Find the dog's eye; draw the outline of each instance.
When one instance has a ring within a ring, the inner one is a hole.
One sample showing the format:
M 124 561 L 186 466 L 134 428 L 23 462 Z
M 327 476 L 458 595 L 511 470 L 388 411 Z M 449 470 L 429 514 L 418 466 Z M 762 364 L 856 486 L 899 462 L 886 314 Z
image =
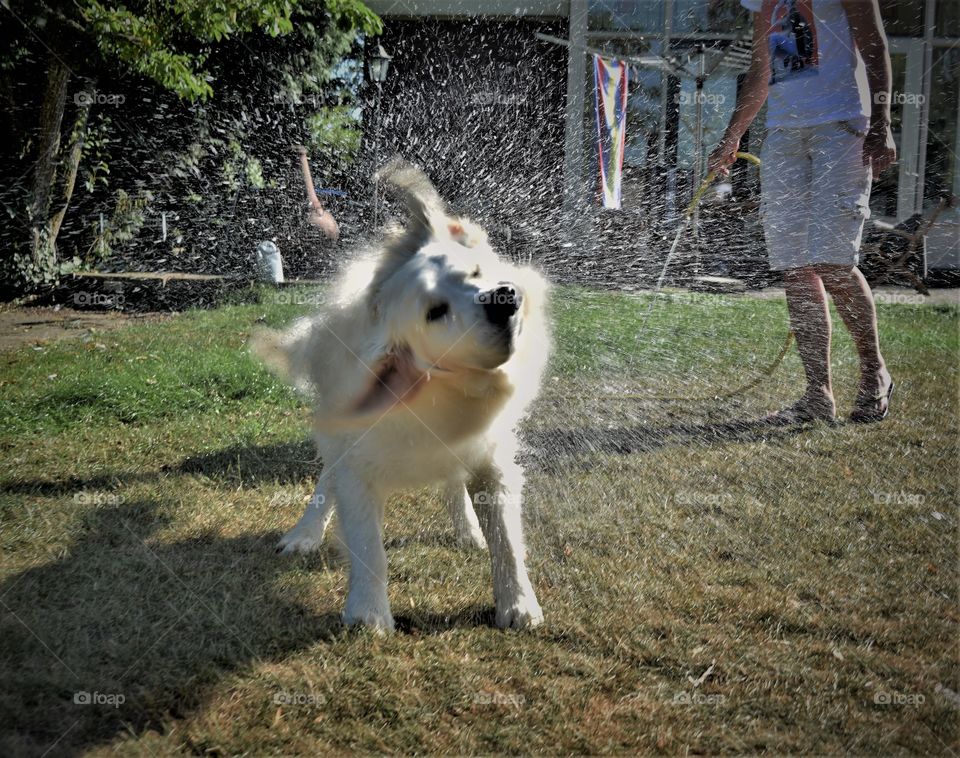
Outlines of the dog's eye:
M 445 317 L 449 311 L 449 305 L 446 303 L 440 303 L 431 307 L 426 314 L 426 321 L 431 322 L 436 321 Z

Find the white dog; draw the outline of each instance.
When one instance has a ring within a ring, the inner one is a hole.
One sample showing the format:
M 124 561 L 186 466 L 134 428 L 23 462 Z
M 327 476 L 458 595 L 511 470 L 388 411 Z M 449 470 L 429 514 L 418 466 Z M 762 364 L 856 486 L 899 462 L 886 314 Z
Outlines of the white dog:
M 285 333 L 262 333 L 254 338 L 253 351 L 301 390 L 309 393 L 315 405 L 314 432 L 324 468 L 312 498 L 298 524 L 280 540 L 283 552 L 312 551 L 319 546 L 335 505 L 350 560 L 349 588 L 343 621 L 390 631 L 394 626 L 387 595 L 387 567 L 382 530 L 385 500 L 395 490 L 437 483 L 461 543 L 490 548 L 497 626 L 521 628 L 540 624 L 543 616 L 526 570 L 520 508 L 524 474 L 517 462 L 517 425 L 536 396 L 548 357 L 549 337 L 544 316 L 547 284 L 537 272 L 500 261 L 481 230 L 468 221 L 447 215 L 443 203 L 422 171 L 396 159 L 380 175 L 403 198 L 411 217 L 405 230 L 393 234 L 373 258 L 351 267 L 337 291 L 337 299 L 312 318 L 302 319 Z

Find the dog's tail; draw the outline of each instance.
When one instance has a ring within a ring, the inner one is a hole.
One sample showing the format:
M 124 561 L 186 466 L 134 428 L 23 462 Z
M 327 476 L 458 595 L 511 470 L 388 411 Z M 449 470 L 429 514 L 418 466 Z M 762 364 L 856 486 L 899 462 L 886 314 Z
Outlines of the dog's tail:
M 410 216 L 404 237 L 404 243 L 397 247 L 415 249 L 436 234 L 440 233 L 447 221 L 446 203 L 423 170 L 398 155 L 390 159 L 385 166 L 377 172 L 377 180 L 383 183 L 403 204 Z
M 391 190 L 404 204 L 411 216 L 412 221 L 427 228 L 435 227 L 438 220 L 445 218 L 445 204 L 431 181 L 424 171 L 397 155 L 378 171 L 377 179 Z
M 413 253 L 431 237 L 451 240 L 466 247 L 473 247 L 487 241 L 486 233 L 477 225 L 464 218 L 450 216 L 446 204 L 425 172 L 398 155 L 391 159 L 377 174 L 378 180 L 384 183 L 403 203 L 410 215 L 410 222 L 407 226 L 405 234 L 386 247 L 389 255 Z
M 248 343 L 250 352 L 260 360 L 274 373 L 280 377 L 285 379 L 289 378 L 290 368 L 290 356 L 283 343 L 284 334 L 275 330 L 263 328 L 254 331 Z
M 301 318 L 285 331 L 279 331 L 263 328 L 254 331 L 248 343 L 250 352 L 267 366 L 275 375 L 291 384 L 301 393 L 310 396 L 316 390 L 297 365 L 298 356 L 310 335 L 312 321 L 308 318 Z

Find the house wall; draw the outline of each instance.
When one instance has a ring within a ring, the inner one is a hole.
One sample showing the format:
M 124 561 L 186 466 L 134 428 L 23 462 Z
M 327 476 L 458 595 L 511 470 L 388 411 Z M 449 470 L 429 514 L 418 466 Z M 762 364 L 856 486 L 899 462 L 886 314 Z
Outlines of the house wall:
M 474 17 L 478 16 L 525 17 L 566 17 L 569 12 L 569 0 L 365 0 L 365 4 L 378 15 L 396 18 L 429 16 L 438 17 Z
M 670 34 L 670 51 L 680 55 L 696 41 L 729 40 L 749 35 L 749 21 L 737 0 L 533 0 L 369 0 L 368 4 L 386 19 L 385 47 L 396 56 L 385 105 L 383 138 L 396 150 L 415 157 L 445 186 L 444 191 L 475 215 L 509 229 L 514 247 L 535 253 L 547 234 L 566 246 L 555 258 L 568 269 L 573 248 L 584 254 L 572 264 L 579 278 L 592 266 L 599 280 L 645 272 L 657 257 L 656 224 L 668 226 L 692 190 L 694 172 L 684 149 L 683 106 L 674 105 L 674 88 L 690 85 L 672 77 L 650 83 L 651 93 L 660 92 L 660 144 L 655 146 L 635 124 L 628 131 L 628 155 L 625 168 L 623 213 L 602 213 L 595 208 L 596 162 L 592 121 L 592 83 L 583 46 L 662 53 L 663 34 Z M 960 183 L 955 157 L 944 158 L 939 146 L 958 143 L 957 85 L 951 56 L 955 38 L 930 36 L 957 34 L 949 0 L 909 0 L 910 12 L 896 15 L 897 4 L 883 1 L 884 19 L 889 28 L 897 78 L 894 89 L 915 96 L 925 88 L 896 69 L 907 56 L 899 48 L 919 48 L 921 55 L 910 55 L 906 69 L 938 73 L 933 94 L 925 84 L 928 106 L 905 106 L 894 113 L 902 127 L 900 166 L 876 181 L 873 203 L 875 215 L 896 221 L 935 204 L 938 193 Z M 731 74 L 718 104 L 706 109 L 705 150 L 732 111 L 736 81 Z M 955 229 L 930 241 L 930 265 L 947 268 L 960 267 Z M 762 262 L 724 242 L 722 268 L 738 275 L 762 268 Z M 744 219 L 745 228 L 737 236 L 745 250 L 764 249 L 758 226 Z M 532 39 L 537 31 L 574 42 L 574 49 Z M 756 194 L 752 174 L 739 193 L 749 200 Z M 957 209 L 943 214 L 944 227 L 960 214 Z M 717 73 L 707 86 L 716 88 L 724 77 Z M 631 93 L 635 109 L 645 104 Z

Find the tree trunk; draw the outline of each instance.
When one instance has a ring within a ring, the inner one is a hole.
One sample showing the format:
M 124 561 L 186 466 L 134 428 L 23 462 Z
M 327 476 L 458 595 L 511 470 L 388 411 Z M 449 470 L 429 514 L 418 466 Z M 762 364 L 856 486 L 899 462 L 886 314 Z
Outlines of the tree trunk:
M 49 245 L 55 250 L 56 240 L 73 194 L 86 135 L 86 130 L 90 107 L 90 99 L 85 99 L 79 106 L 71 135 L 70 151 L 66 161 L 66 172 L 62 196 L 62 207 L 51 219 L 49 225 Z
M 49 238 L 50 208 L 61 137 L 61 128 L 65 105 L 70 72 L 56 57 L 51 56 L 48 62 L 47 84 L 41 109 L 36 162 L 34 167 L 31 191 L 30 219 L 32 235 L 33 263 L 38 271 L 46 271 L 56 264 L 56 255 L 53 240 Z

